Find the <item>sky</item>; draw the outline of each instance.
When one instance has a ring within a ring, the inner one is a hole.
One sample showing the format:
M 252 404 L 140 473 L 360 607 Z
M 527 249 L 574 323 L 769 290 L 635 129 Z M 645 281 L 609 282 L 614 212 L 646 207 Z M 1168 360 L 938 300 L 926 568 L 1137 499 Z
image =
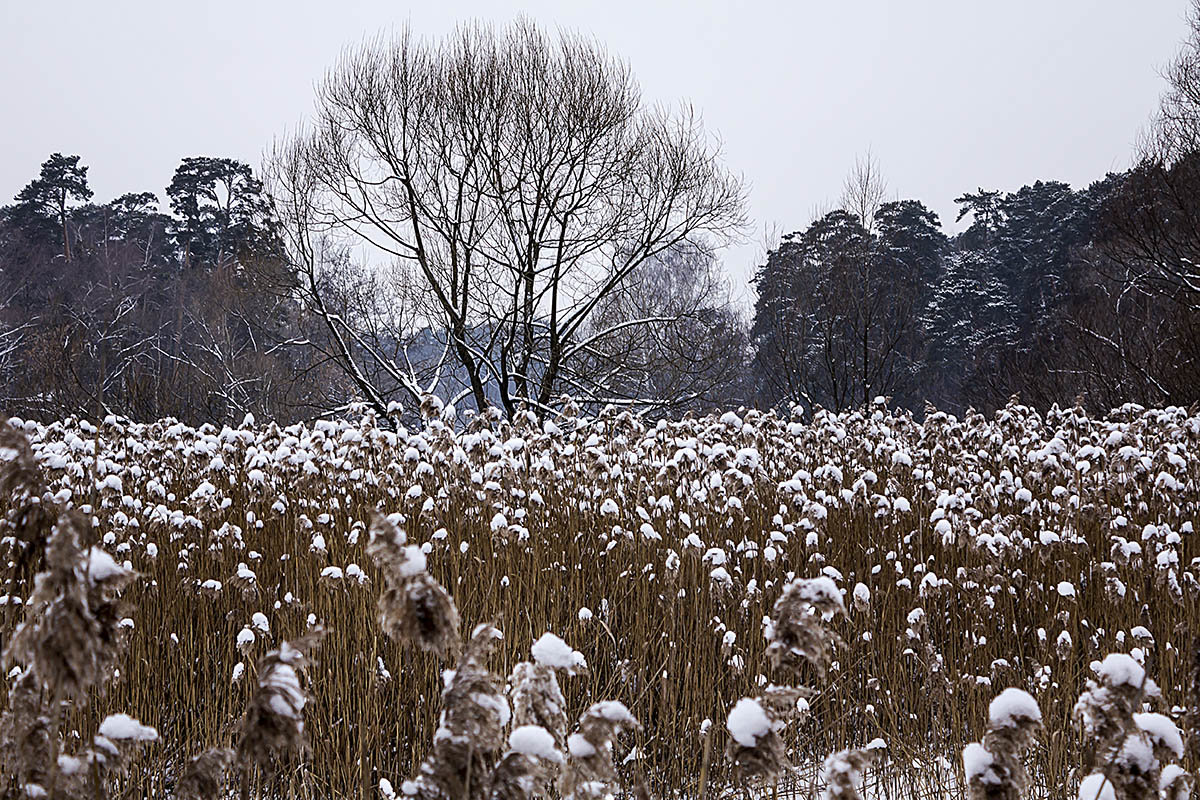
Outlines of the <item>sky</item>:
M 978 187 L 1012 189 L 1038 179 L 1057 179 L 1079 186 L 1129 165 L 1140 132 L 1165 86 L 1159 74 L 1186 34 L 1187 0 L 796 0 L 777 2 L 607 0 L 603 2 L 446 0 L 408 4 L 381 0 L 266 0 L 26 2 L 0 0 L 0 120 L 0 203 L 9 201 L 53 151 L 81 155 L 99 202 L 132 191 L 154 190 L 161 198 L 180 159 L 196 155 L 234 157 L 257 166 L 272 139 L 301 123 L 312 107 L 314 85 L 346 45 L 408 25 L 420 35 L 443 36 L 462 20 L 483 19 L 503 24 L 522 13 L 548 28 L 564 28 L 592 35 L 630 64 L 649 103 L 692 103 L 721 147 L 726 164 L 748 182 L 751 228 L 724 256 L 735 290 L 743 296 L 769 229 L 784 233 L 801 228 L 836 201 L 854 161 L 870 153 L 883 171 L 891 196 L 922 199 L 954 231 L 955 196 Z

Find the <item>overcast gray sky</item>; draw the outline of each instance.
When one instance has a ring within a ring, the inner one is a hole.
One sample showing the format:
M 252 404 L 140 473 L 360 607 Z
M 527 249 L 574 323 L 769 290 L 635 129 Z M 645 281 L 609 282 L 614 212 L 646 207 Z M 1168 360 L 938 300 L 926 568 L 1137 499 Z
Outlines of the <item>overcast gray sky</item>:
M 1139 131 L 1163 87 L 1158 72 L 1184 37 L 1187 0 L 795 0 L 784 2 L 534 1 L 435 0 L 409 4 L 376 0 L 81 2 L 0 0 L 0 109 L 0 203 L 10 200 L 50 152 L 80 153 L 99 201 L 133 190 L 163 191 L 182 156 L 231 156 L 258 164 L 265 145 L 311 109 L 313 84 L 346 44 L 408 22 L 421 34 L 442 35 L 463 19 L 482 18 L 504 23 L 522 12 L 548 27 L 561 26 L 592 34 L 630 62 L 649 101 L 691 101 L 723 142 L 726 162 L 748 179 L 755 241 L 766 224 L 796 230 L 835 199 L 855 158 L 871 150 L 895 194 L 922 199 L 952 225 L 955 195 L 978 186 L 1012 189 L 1036 179 L 1059 179 L 1078 186 L 1127 165 Z M 749 274 L 757 248 L 749 242 L 726 253 L 727 265 L 740 282 Z

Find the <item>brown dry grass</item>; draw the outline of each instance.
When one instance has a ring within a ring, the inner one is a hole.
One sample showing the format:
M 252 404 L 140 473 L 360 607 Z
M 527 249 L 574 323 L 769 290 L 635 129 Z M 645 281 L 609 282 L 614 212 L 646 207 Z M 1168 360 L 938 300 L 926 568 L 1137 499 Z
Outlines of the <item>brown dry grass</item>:
M 1186 695 L 1196 632 L 1200 630 L 1199 544 L 1188 528 L 1200 504 L 1200 416 L 1128 409 L 1099 420 L 1072 408 L 1043 417 L 1015 405 L 991 419 L 933 416 L 922 423 L 878 408 L 801 424 L 752 412 L 741 419 L 707 417 L 648 428 L 628 415 L 561 422 L 563 434 L 492 422 L 455 435 L 439 422 L 397 437 L 371 419 L 322 429 L 195 430 L 171 423 L 28 426 L 54 491 L 71 488 L 71 503 L 95 514 L 108 551 L 129 560 L 142 577 L 125 595 L 135 624 L 119 674 L 103 698 L 75 711 L 70 724 L 86 737 L 108 711 L 124 711 L 157 728 L 163 741 L 134 764 L 126 787 L 134 795 L 169 791 L 186 761 L 206 747 L 231 745 L 254 680 L 254 661 L 282 639 L 303 635 L 311 615 L 330 630 L 311 669 L 310 762 L 281 777 L 279 789 L 297 797 L 374 797 L 380 777 L 400 785 L 427 753 L 437 717 L 441 665 L 432 655 L 401 649 L 380 632 L 375 612 L 382 581 L 365 550 L 371 511 L 401 512 L 410 543 L 430 543 L 429 571 L 451 592 L 467 629 L 494 619 L 506 633 L 491 668 L 507 676 L 544 631 L 554 631 L 588 657 L 589 673 L 561 680 L 572 720 L 596 699 L 620 699 L 644 725 L 628 740 L 643 757 L 624 765 L 659 793 L 696 793 L 706 741 L 701 724 L 711 719 L 712 753 L 724 752 L 726 712 L 739 697 L 758 695 L 773 675 L 761 624 L 788 575 L 832 574 L 848 593 L 861 581 L 872 596 L 834 625 L 846 642 L 827 675 L 803 681 L 818 689 L 807 722 L 786 734 L 793 762 L 815 770 L 826 754 L 883 737 L 891 758 L 871 771 L 894 791 L 914 795 L 958 783 L 960 748 L 983 733 L 989 700 L 1007 685 L 1029 689 L 1044 711 L 1046 735 L 1031 753 L 1031 778 L 1049 796 L 1065 796 L 1081 760 L 1071 709 L 1095 658 L 1139 646 L 1165 697 L 1164 712 L 1200 701 Z M 271 624 L 244 653 L 234 641 L 257 611 Z M 22 616 L 19 605 L 0 606 L 4 641 Z M 728 766 L 716 757 L 706 775 L 713 788 L 723 785 Z M 1140 545 L 1141 555 L 1113 555 L 1117 537 Z M 11 595 L 29 596 L 24 574 L 15 577 Z M 951 524 L 947 534 L 930 519 L 940 507 Z M 253 582 L 235 580 L 241 563 L 256 573 Z M 350 563 L 363 569 L 365 584 L 345 576 Z M 312 552 L 313 533 L 323 535 L 326 552 Z M 209 579 L 223 583 L 216 593 L 199 588 Z M 1074 598 L 1057 591 L 1064 580 L 1075 588 Z M 213 493 L 192 495 L 204 480 Z

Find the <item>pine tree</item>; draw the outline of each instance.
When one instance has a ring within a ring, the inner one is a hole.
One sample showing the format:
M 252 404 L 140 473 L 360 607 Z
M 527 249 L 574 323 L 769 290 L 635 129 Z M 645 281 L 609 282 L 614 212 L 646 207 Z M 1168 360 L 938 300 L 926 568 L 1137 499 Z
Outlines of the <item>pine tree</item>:
M 1003 220 L 1002 197 L 1000 190 L 986 190 L 979 188 L 975 193 L 966 192 L 953 201 L 961 206 L 955 222 L 960 221 L 969 214 L 972 218 L 972 224 L 960 237 L 964 245 L 973 249 L 989 247 L 993 245 L 996 234 Z
M 1066 183 L 1038 181 L 1006 196 L 1000 204 L 1003 220 L 996 236 L 996 253 L 1002 267 L 1002 277 L 1018 309 L 1022 339 L 1028 339 L 1053 323 L 1050 318 L 1065 298 L 1069 261 L 1074 251 L 1089 241 L 1091 222 L 1084 196 L 1074 193 Z
M 991 249 L 957 251 L 947 258 L 945 269 L 932 298 L 926 320 L 929 345 L 925 390 L 943 405 L 954 407 L 978 397 L 978 382 L 994 369 L 1006 351 L 1017 342 L 1016 309 L 1007 287 L 998 275 L 1000 266 Z
M 275 229 L 270 206 L 262 185 L 248 165 L 229 158 L 193 157 L 183 159 L 167 190 L 172 209 L 179 218 L 172 232 L 182 255 L 183 266 L 205 265 L 211 267 L 223 267 L 247 254 L 264 255 L 274 249 Z
M 921 204 L 912 200 L 882 204 L 875 214 L 872 234 L 853 213 L 840 209 L 823 216 L 802 233 L 790 234 L 770 256 L 757 277 L 759 296 L 751 335 L 755 346 L 754 372 L 761 402 L 768 405 L 797 402 L 838 409 L 867 404 L 874 396 L 900 394 L 905 402 L 918 368 L 922 351 L 921 318 L 946 245 L 935 215 Z
M 799 271 L 795 267 L 802 246 L 799 240 L 804 234 L 797 232 L 785 236 L 778 247 L 768 253 L 766 263 L 759 268 L 754 278 L 758 294 L 750 337 L 754 352 L 751 364 L 751 376 L 755 386 L 756 400 L 763 407 L 785 405 L 798 399 L 802 393 L 806 372 L 805 348 L 811 332 L 811 319 L 796 300 L 800 297 Z
M 45 221 L 57 219 L 57 227 L 61 230 L 64 259 L 71 261 L 70 238 L 68 228 L 68 206 L 71 201 L 88 201 L 93 194 L 87 183 L 87 167 L 79 164 L 80 155 L 65 156 L 60 153 L 53 153 L 41 166 L 39 177 L 27 184 L 15 197 L 17 206 L 14 212 L 20 226 L 28 230 L 45 229 Z
M 882 205 L 876 215 L 877 249 L 885 274 L 891 276 L 897 287 L 896 293 L 908 308 L 894 308 L 898 315 L 894 322 L 901 338 L 897 346 L 898 368 L 904 371 L 904 380 L 897 384 L 894 400 L 897 404 L 918 409 L 926 397 L 918 378 L 924 362 L 927 345 L 924 320 L 935 293 L 949 248 L 949 241 L 941 229 L 937 215 L 918 200 L 902 200 Z

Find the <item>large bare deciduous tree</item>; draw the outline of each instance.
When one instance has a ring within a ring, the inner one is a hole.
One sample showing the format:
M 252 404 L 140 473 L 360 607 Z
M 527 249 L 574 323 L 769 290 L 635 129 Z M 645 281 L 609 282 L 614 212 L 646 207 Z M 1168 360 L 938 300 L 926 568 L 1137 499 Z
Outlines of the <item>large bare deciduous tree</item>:
M 627 66 L 592 41 L 568 34 L 550 37 L 525 20 L 503 30 L 468 24 L 438 43 L 408 33 L 349 49 L 320 85 L 312 124 L 276 146 L 266 172 L 306 303 L 327 325 L 326 345 L 369 402 L 383 409 L 393 397 L 413 400 L 432 388 L 446 394 L 440 376 L 450 374 L 479 409 L 498 400 L 510 414 L 523 404 L 543 411 L 564 391 L 588 401 L 636 404 L 649 400 L 629 391 L 643 384 L 636 376 L 594 368 L 610 341 L 625 345 L 633 328 L 671 323 L 658 313 L 619 319 L 606 328 L 598 312 L 615 293 L 635 284 L 640 270 L 678 253 L 719 244 L 743 224 L 742 182 L 722 165 L 717 150 L 690 109 L 676 114 L 646 105 Z M 348 251 L 360 261 L 390 261 L 414 281 L 402 293 L 445 351 L 413 364 L 404 347 L 382 347 L 328 297 L 332 272 L 346 268 Z

